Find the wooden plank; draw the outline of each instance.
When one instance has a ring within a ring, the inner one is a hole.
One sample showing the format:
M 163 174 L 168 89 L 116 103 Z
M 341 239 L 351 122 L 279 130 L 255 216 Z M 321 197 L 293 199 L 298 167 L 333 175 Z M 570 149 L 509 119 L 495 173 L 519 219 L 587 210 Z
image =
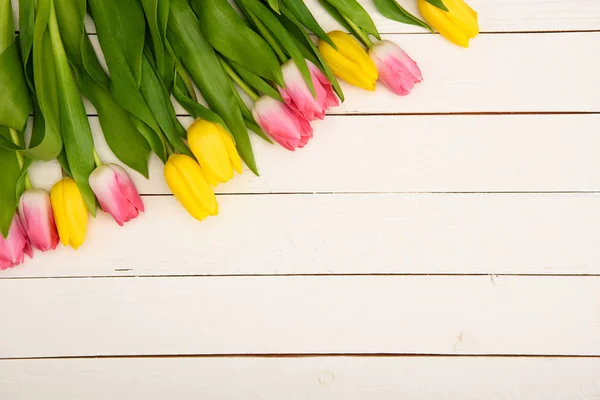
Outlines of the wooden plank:
M 551 2 L 544 0 L 468 0 L 467 3 L 478 12 L 481 32 L 567 31 L 572 30 L 600 30 L 600 4 L 593 0 L 572 0 L 568 2 Z M 381 33 L 422 33 L 427 32 L 421 28 L 396 22 L 386 18 L 378 12 L 372 0 L 359 0 L 365 9 L 369 12 Z M 319 4 L 317 0 L 305 0 L 326 31 L 340 29 L 339 25 L 331 18 Z M 416 5 L 417 1 L 399 1 L 400 4 L 415 15 L 421 17 Z
M 4 325 L 0 332 L 0 358 L 119 355 L 235 354 L 358 354 L 363 353 L 436 354 L 600 355 L 600 277 L 500 277 L 492 280 L 487 276 L 383 276 L 335 277 L 236 277 L 214 278 L 128 278 L 0 280 L 0 319 Z M 166 245 L 162 250 L 172 254 L 173 265 L 190 256 L 180 257 Z
M 193 219 L 170 197 L 145 197 L 146 213 L 122 229 L 105 213 L 90 222 L 88 240 L 78 252 L 64 247 L 48 253 L 36 252 L 35 257 L 22 266 L 2 272 L 0 279 L 19 277 L 187 275 L 338 274 L 600 274 L 600 204 L 598 195 L 527 195 L 523 194 L 473 195 L 399 195 L 347 195 L 219 196 L 220 215 L 200 223 Z
M 600 137 L 595 129 L 600 123 L 600 115 L 584 115 L 404 116 L 374 116 L 330 117 L 315 124 L 315 137 L 305 149 L 291 153 L 277 146 L 272 146 L 254 136 L 253 143 L 261 174 L 259 178 L 248 170 L 231 181 L 216 188 L 218 193 L 370 192 L 488 192 L 537 191 L 600 191 L 600 162 L 596 149 L 600 148 Z M 163 178 L 163 164 L 154 156 L 150 163 L 151 181 L 136 173 L 130 172 L 142 194 L 166 194 L 170 192 Z M 35 184 L 49 189 L 61 175 L 58 163 L 36 163 L 30 172 Z M 99 153 L 106 162 L 118 162 L 104 141 L 97 118 L 90 119 Z M 180 118 L 186 127 L 191 123 L 192 118 Z
M 514 399 L 547 400 L 577 399 L 592 400 L 600 398 L 600 359 L 544 358 L 490 358 L 448 357 L 338 358 L 324 357 L 320 358 L 165 358 L 137 359 L 73 359 L 0 361 L 0 391 L 5 399 L 18 400 L 49 399 L 128 400 L 135 398 L 150 400 L 207 398 L 225 400 L 243 399 L 252 400 L 308 399 L 315 400 L 362 400 L 366 399 L 391 400 L 402 398 L 417 400 L 447 399 L 482 400 Z
M 482 32 L 508 32 L 541 31 L 600 30 L 600 4 L 594 0 L 571 0 L 567 2 L 539 0 L 469 0 L 468 2 L 479 14 L 480 27 Z M 401 24 L 383 17 L 376 9 L 372 0 L 358 0 L 371 15 L 381 33 L 420 33 L 427 32 L 422 29 L 409 25 Z M 317 0 L 305 0 L 325 30 L 341 29 L 339 25 L 329 16 L 319 4 Z M 405 1 L 400 4 L 419 17 L 420 15 L 416 7 L 416 1 Z M 87 18 L 86 25 L 89 32 L 95 32 L 95 28 L 91 19 Z M 18 15 L 18 2 L 14 1 L 15 15 Z

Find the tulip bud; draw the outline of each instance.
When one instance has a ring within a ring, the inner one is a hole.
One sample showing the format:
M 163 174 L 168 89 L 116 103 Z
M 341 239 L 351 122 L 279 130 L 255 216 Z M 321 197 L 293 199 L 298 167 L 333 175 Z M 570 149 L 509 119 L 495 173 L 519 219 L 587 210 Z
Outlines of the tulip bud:
M 395 43 L 387 40 L 382 40 L 375 44 L 368 53 L 373 60 L 379 72 L 379 79 L 394 93 L 401 96 L 407 95 L 413 90 L 415 83 L 422 82 L 422 75 L 416 63 Z
M 23 193 L 20 199 L 18 210 L 21 221 L 25 231 L 32 245 L 37 249 L 43 251 L 53 250 L 57 247 L 59 240 L 57 229 L 55 223 L 54 214 L 51 205 L 49 193 L 45 190 L 41 189 L 30 189 Z
M 444 37 L 450 41 L 462 47 L 468 47 L 470 39 L 478 35 L 479 30 L 477 13 L 472 9 L 462 0 L 444 0 L 444 4 L 449 11 L 445 11 L 431 4 L 425 0 L 418 0 L 418 7 L 425 20 Z
M 352 85 L 371 91 L 375 90 L 378 77 L 378 72 L 374 63 L 357 40 L 348 34 L 340 31 L 332 31 L 327 36 L 333 41 L 337 48 L 337 51 L 325 41 L 320 40 L 318 46 L 319 50 L 322 54 L 332 71 L 336 76 Z
M 263 96 L 255 103 L 253 111 L 253 116 L 262 129 L 277 142 L 285 148 L 292 151 L 296 148 L 303 148 L 309 140 L 313 136 L 313 132 L 309 122 L 299 113 L 285 104 L 267 96 Z
M 224 183 L 233 178 L 235 171 L 242 174 L 242 164 L 241 159 L 237 151 L 232 137 L 220 124 L 201 119 L 197 119 L 188 129 L 187 135 L 189 147 L 198 161 L 207 180 L 213 187 L 220 183 Z
M 213 216 L 218 214 L 218 204 L 215 195 L 205 177 L 200 165 L 193 159 L 187 155 L 179 154 L 175 154 L 170 157 L 165 165 L 164 172 L 165 178 L 170 189 L 174 194 L 176 198 L 193 217 L 201 221 L 209 215 Z
M 89 177 L 89 184 L 98 200 L 103 211 L 109 213 L 120 226 L 138 216 L 140 211 L 144 212 L 144 206 L 141 198 L 133 182 L 125 170 L 117 164 L 104 164 L 96 168 Z
M 4 270 L 22 264 L 24 260 L 24 255 L 26 254 L 30 257 L 32 257 L 32 252 L 29 241 L 27 237 L 18 215 L 14 215 L 7 237 L 5 239 L 0 233 L 0 270 Z
M 308 60 L 306 60 L 311 76 L 313 85 L 316 93 L 316 98 L 311 92 L 295 62 L 291 60 L 282 66 L 282 70 L 285 84 L 285 89 L 279 90 L 286 104 L 304 116 L 308 121 L 312 121 L 316 119 L 323 119 L 328 109 L 339 105 L 339 100 L 332 88 L 331 84 L 324 74 L 320 71 L 318 67 Z
M 76 183 L 72 178 L 64 178 L 53 185 L 50 194 L 50 198 L 57 228 L 61 241 L 65 247 L 69 245 L 75 249 L 79 248 L 84 241 L 87 233 L 88 215 L 88 209 Z

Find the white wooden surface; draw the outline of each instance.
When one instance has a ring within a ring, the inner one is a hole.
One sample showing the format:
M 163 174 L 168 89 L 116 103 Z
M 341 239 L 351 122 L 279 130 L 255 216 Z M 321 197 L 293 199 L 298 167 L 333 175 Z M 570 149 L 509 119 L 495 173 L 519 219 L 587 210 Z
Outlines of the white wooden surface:
M 387 39 L 400 43 L 419 63 L 426 79 L 409 98 L 397 98 L 382 87 L 374 95 L 345 86 L 348 101 L 315 127 L 316 137 L 305 149 L 292 154 L 254 139 L 261 178 L 246 173 L 218 189 L 220 216 L 197 224 L 178 206 L 162 180 L 162 166 L 153 158 L 150 182 L 133 173 L 148 211 L 122 229 L 103 214 L 90 223 L 89 241 L 77 252 L 62 248 L 53 253 L 38 254 L 24 266 L 0 274 L 0 399 L 161 399 L 167 397 L 182 399 L 488 399 L 599 400 L 600 396 L 600 83 L 600 3 L 595 0 L 473 0 L 469 3 L 480 13 L 481 34 L 466 51 L 420 30 L 378 17 L 371 0 L 362 0 Z M 35 165 L 33 182 L 48 188 L 59 175 L 56 164 Z M 90 117 L 101 156 L 112 160 L 94 116 Z M 329 30 L 336 27 L 313 0 L 307 2 Z M 401 2 L 414 11 L 414 0 Z

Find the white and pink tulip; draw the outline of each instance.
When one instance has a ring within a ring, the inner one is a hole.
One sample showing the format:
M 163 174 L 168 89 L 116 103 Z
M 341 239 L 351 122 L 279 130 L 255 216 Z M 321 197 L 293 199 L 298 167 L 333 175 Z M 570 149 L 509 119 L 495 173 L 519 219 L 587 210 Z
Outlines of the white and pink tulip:
M 375 44 L 371 49 L 369 53 L 377 68 L 379 73 L 379 80 L 383 82 L 391 91 L 397 95 L 404 96 L 409 94 L 413 89 L 416 83 L 420 83 L 423 80 L 421 72 L 416 63 L 395 43 L 387 40 L 382 40 Z
M 90 185 L 100 204 L 102 210 L 112 215 L 116 222 L 121 226 L 125 223 L 135 218 L 139 215 L 139 211 L 144 211 L 144 206 L 141 198 L 133 182 L 125 170 L 121 167 L 115 164 L 105 164 L 99 166 L 90 176 L 89 181 Z
M 339 100 L 334 91 L 331 84 L 324 74 L 320 71 L 318 67 L 311 62 L 306 60 L 311 75 L 316 97 L 313 96 L 300 71 L 292 59 L 282 66 L 283 78 L 284 76 L 285 89 L 279 89 L 281 95 L 287 105 L 304 116 L 308 121 L 312 121 L 316 119 L 323 119 L 330 107 L 334 107 L 339 105 Z
M 11 223 L 8 235 L 5 239 L 1 233 L 0 236 L 0 270 L 4 270 L 19 265 L 23 263 L 25 254 L 32 258 L 32 250 L 28 239 L 19 217 L 16 213 Z
M 18 210 L 21 222 L 28 238 L 32 246 L 37 249 L 43 251 L 54 250 L 57 246 L 59 242 L 59 237 L 50 200 L 50 194 L 45 190 L 36 188 L 28 190 L 22 194 L 19 203 Z
M 263 96 L 254 104 L 253 115 L 256 121 L 260 126 L 268 135 L 285 148 L 292 151 L 298 148 L 304 147 L 313 135 L 313 131 L 307 119 L 297 111 L 283 103 L 267 96 Z

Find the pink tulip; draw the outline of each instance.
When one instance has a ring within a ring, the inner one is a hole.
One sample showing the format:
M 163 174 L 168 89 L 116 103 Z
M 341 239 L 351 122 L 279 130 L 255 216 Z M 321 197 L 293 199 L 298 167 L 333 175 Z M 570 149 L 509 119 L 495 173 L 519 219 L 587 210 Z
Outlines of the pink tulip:
M 100 204 L 102 210 L 112 215 L 116 222 L 121 226 L 126 222 L 137 217 L 140 211 L 144 211 L 144 206 L 141 198 L 133 182 L 125 170 L 121 167 L 115 164 L 105 164 L 98 167 L 90 176 L 89 181 L 90 185 Z
M 422 81 L 422 74 L 416 63 L 397 45 L 393 42 L 386 40 L 382 40 L 375 44 L 369 52 L 369 53 L 379 72 L 379 79 L 394 93 L 401 96 L 408 95 L 413 89 L 415 84 Z
M 26 233 L 33 247 L 42 251 L 46 251 L 55 249 L 59 242 L 59 238 L 51 205 L 49 193 L 42 189 L 30 189 L 21 196 L 18 209 L 20 218 Z
M 292 151 L 296 148 L 301 148 L 305 146 L 309 139 L 313 137 L 313 132 L 309 122 L 298 112 L 285 104 L 267 96 L 262 96 L 255 104 L 253 111 L 254 118 L 264 131 L 276 141 L 285 148 Z
M 4 270 L 23 263 L 25 254 L 32 258 L 32 250 L 24 229 L 18 215 L 14 215 L 7 238 L 4 238 L 2 234 L 0 234 L 0 270 Z
M 316 99 L 312 94 L 301 73 L 293 60 L 289 60 L 282 68 L 285 85 L 285 89 L 279 89 L 281 95 L 288 106 L 302 114 L 308 121 L 312 121 L 316 119 L 323 119 L 330 107 L 334 107 L 339 105 L 339 100 L 332 88 L 331 84 L 323 73 L 319 69 L 316 65 L 307 60 L 306 61 L 308 65 L 316 95 Z

